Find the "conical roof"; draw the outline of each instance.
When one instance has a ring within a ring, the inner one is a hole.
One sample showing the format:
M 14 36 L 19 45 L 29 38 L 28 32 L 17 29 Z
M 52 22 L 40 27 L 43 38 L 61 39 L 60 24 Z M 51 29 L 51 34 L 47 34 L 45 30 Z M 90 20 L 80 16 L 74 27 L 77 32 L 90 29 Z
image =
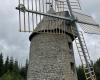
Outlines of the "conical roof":
M 70 23 L 66 21 L 61 19 L 51 17 L 45 16 L 44 16 L 40 23 L 39 23 L 33 32 L 30 36 L 30 38 L 29 36 L 30 42 L 34 35 L 36 35 L 38 33 L 43 32 L 47 32 L 58 33 L 62 32 L 60 33 L 66 33 L 70 35 L 73 39 L 74 41 L 73 35 L 74 34 L 77 35 L 75 32 L 72 34 L 71 28 L 71 25 L 67 23 Z M 59 12 L 55 12 L 53 8 L 51 7 L 49 11 L 46 13 L 56 15 L 69 17 L 70 16 L 68 12 L 69 11 Z M 74 27 L 72 27 L 73 29 L 77 29 Z
M 39 24 L 38 24 L 35 30 L 35 32 L 38 32 L 46 30 L 52 30 L 59 29 L 63 31 L 67 31 L 67 28 L 65 20 L 55 18 L 46 16 L 45 15 Z M 46 13 L 50 14 L 64 16 L 65 15 L 67 11 L 65 12 L 55 12 L 55 11 L 52 6 L 49 11 Z

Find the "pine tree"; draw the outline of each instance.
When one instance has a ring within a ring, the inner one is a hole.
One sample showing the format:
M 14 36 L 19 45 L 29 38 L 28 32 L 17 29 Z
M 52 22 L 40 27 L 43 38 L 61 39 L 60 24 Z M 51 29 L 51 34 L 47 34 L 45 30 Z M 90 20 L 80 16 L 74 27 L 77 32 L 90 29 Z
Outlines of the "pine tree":
M 19 73 L 19 69 L 18 62 L 19 61 L 15 60 L 13 68 L 15 73 L 18 74 Z
M 28 59 L 26 59 L 26 65 L 25 66 L 26 70 L 26 74 L 27 74 L 28 64 Z
M 25 79 L 23 80 L 26 80 L 27 76 L 28 63 L 28 60 L 26 60 L 26 62 L 25 66 L 21 68 L 20 72 L 21 76 Z
M 3 75 L 4 71 L 3 60 L 3 56 L 1 52 L 0 57 L 0 77 Z
M 26 59 L 25 71 L 25 80 L 27 79 L 27 75 L 28 65 L 28 59 Z
M 5 73 L 8 71 L 9 67 L 9 57 L 7 56 L 5 63 L 4 67 L 5 65 Z
M 100 80 L 100 59 L 99 59 L 95 62 L 94 67 L 97 79 L 98 80 Z
M 82 66 L 79 66 L 77 69 L 78 80 L 86 80 L 84 72 Z
M 12 73 L 14 66 L 14 62 L 13 64 L 14 60 L 13 62 L 13 57 L 10 58 L 9 67 L 9 69 Z

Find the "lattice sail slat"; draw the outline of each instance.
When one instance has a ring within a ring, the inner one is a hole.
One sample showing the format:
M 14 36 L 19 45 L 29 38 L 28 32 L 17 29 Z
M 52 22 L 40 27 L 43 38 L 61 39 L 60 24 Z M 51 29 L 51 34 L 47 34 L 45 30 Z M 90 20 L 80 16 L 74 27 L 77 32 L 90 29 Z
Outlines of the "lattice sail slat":
M 83 30 L 83 31 L 87 33 L 96 34 L 100 35 L 100 27 L 91 16 L 86 15 L 81 13 L 75 12 L 73 12 L 74 16 L 76 17 L 78 21 L 77 22 Z
M 33 32 L 37 26 L 43 19 L 44 17 L 48 17 L 49 16 L 45 16 L 41 14 L 36 14 L 38 13 L 34 14 L 36 13 L 31 13 L 24 10 L 26 9 L 42 13 L 46 13 L 44 14 L 49 13 L 51 14 L 52 13 L 56 15 L 57 17 L 57 15 L 62 17 L 62 13 L 64 18 L 65 15 L 61 12 L 68 11 L 69 11 L 68 6 L 66 0 L 19 0 L 19 4 L 18 6 L 23 8 L 23 10 L 19 10 L 19 24 L 20 26 L 19 31 L 22 32 Z M 72 9 L 77 8 L 79 8 L 79 4 L 80 5 L 78 0 L 70 0 L 70 2 Z M 60 24 L 62 21 L 62 19 L 54 18 L 59 21 L 59 20 L 61 21 Z M 51 26 L 52 23 L 50 23 L 54 21 L 52 21 L 49 22 Z M 59 23 L 56 23 L 55 26 L 59 26 L 57 24 Z M 52 10 L 49 9 L 52 7 Z

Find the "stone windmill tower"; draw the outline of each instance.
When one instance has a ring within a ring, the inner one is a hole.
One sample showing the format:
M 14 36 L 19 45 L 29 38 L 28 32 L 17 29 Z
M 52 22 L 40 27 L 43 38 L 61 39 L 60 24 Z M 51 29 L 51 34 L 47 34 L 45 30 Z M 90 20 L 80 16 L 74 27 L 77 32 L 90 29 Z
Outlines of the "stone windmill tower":
M 31 42 L 30 47 L 29 67 L 28 68 L 27 80 L 77 80 L 77 76 L 75 62 L 73 49 L 72 42 L 75 40 L 79 54 L 84 70 L 86 78 L 86 80 L 96 80 L 96 78 L 89 54 L 85 43 L 84 38 L 81 32 L 79 32 L 77 26 L 76 22 L 80 24 L 84 30 L 85 27 L 85 33 L 86 32 L 91 33 L 100 33 L 100 29 L 99 27 L 92 18 L 93 17 L 89 16 L 77 12 L 73 12 L 73 9 L 80 9 L 80 5 L 78 0 L 73 0 L 72 2 L 68 0 L 28 0 L 26 3 L 26 0 L 23 0 L 22 2 L 19 0 L 19 6 L 15 8 L 19 10 L 19 15 L 20 31 L 28 32 L 32 32 L 29 38 Z M 96 30 L 92 31 L 94 30 L 90 28 L 95 28 Z M 22 20 L 24 24 L 22 26 Z M 86 28 L 89 28 L 89 30 L 87 29 Z M 27 8 L 26 6 L 27 4 Z M 35 6 L 35 10 L 34 8 Z
M 41 21 L 37 27 L 36 29 L 37 31 L 35 32 L 32 33 L 30 37 L 31 44 L 30 49 L 30 60 L 28 72 L 28 77 L 27 75 L 28 80 L 38 80 L 36 79 L 43 80 L 77 80 L 76 72 L 75 67 L 74 53 L 73 52 L 72 42 L 74 39 L 74 38 L 71 32 L 70 25 L 66 24 L 64 24 L 64 21 L 56 20 L 56 25 L 55 27 L 55 23 L 54 23 L 49 26 L 48 25 L 50 24 L 49 19 L 51 19 L 52 18 L 44 17 L 43 20 L 44 20 L 43 22 Z M 51 7 L 49 12 L 51 13 L 55 13 L 52 7 Z M 43 30 L 48 33 L 37 33 L 38 30 L 40 32 L 42 32 L 43 31 L 41 30 Z M 64 29 L 65 28 L 60 26 L 64 26 L 64 25 L 68 27 L 70 28 L 68 29 L 66 27 L 65 31 Z M 67 12 L 63 13 L 66 14 L 66 13 Z M 67 13 L 68 15 L 68 12 Z

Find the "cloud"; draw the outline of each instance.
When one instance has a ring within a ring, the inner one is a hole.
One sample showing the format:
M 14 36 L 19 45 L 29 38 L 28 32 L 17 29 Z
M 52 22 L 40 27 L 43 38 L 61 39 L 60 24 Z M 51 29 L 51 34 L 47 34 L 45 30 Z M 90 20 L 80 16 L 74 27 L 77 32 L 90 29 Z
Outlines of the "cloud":
M 91 14 L 95 15 L 96 19 L 95 19 L 97 23 L 99 23 L 100 25 L 100 8 L 99 10 L 100 4 L 100 0 L 87 0 L 89 1 L 85 0 L 80 0 L 82 7 L 83 11 L 88 14 L 91 15 L 93 15 Z
M 99 54 L 100 50 L 100 35 L 94 35 L 96 34 L 92 35 L 94 34 L 90 35 L 92 34 L 85 34 L 87 38 L 86 39 L 87 46 L 91 57 L 93 61 L 94 59 L 94 61 L 99 58 L 100 58 L 100 52 Z
M 25 59 L 28 58 L 29 48 L 29 34 L 27 33 L 19 33 L 18 30 L 19 25 L 18 24 L 18 13 L 15 9 L 15 8 L 17 4 L 17 2 L 16 2 L 17 0 L 11 1 L 13 0 L 8 0 L 4 1 L 0 1 L 0 51 L 2 51 L 5 59 L 7 57 L 5 56 L 10 56 L 10 57 L 12 56 L 16 59 L 18 59 L 20 63 L 24 64 L 25 63 Z

